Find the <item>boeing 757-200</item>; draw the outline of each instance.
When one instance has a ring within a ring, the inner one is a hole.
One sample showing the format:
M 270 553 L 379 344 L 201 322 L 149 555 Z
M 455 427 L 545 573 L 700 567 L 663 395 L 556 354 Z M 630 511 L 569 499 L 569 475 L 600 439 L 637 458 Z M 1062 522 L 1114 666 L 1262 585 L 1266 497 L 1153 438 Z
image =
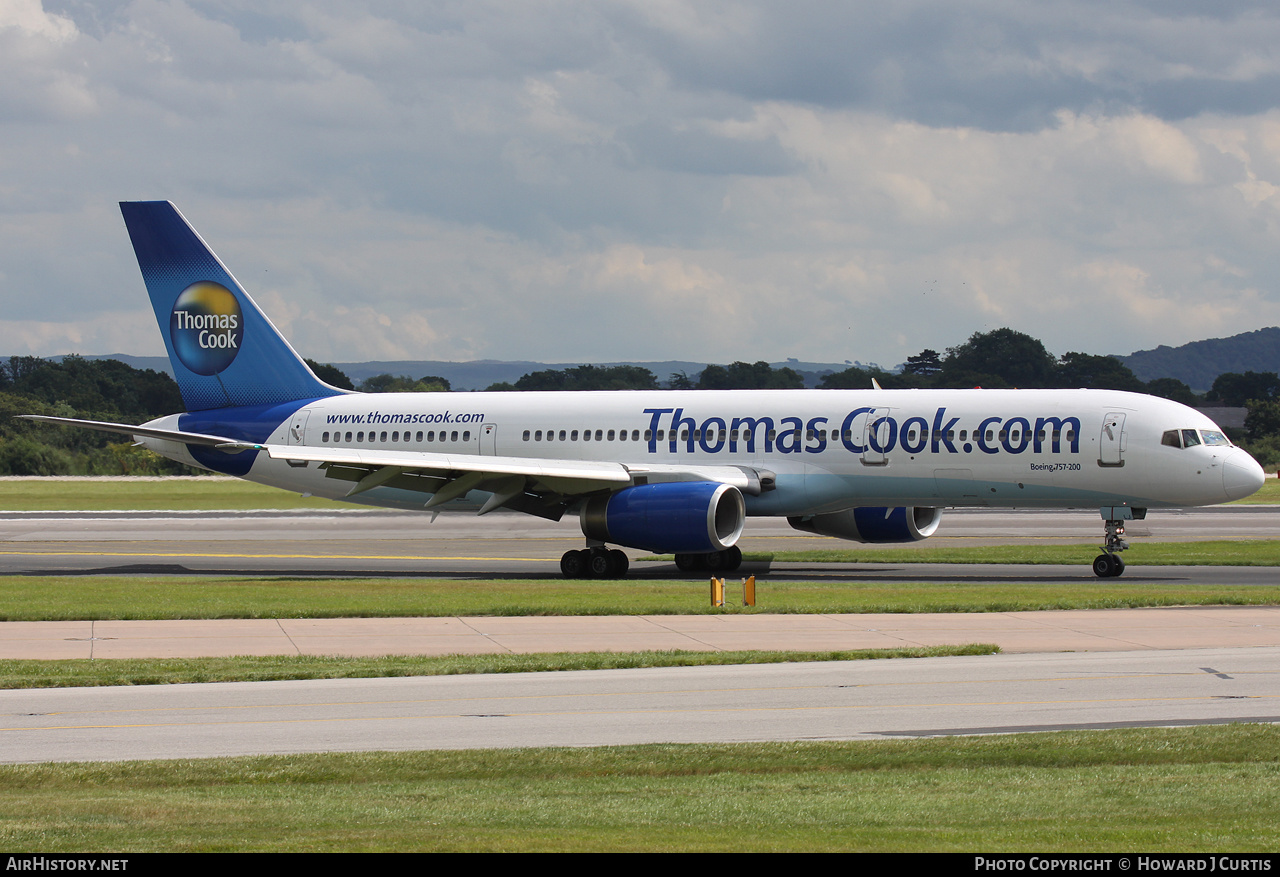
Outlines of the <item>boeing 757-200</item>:
M 500 509 L 554 519 L 577 516 L 587 547 L 566 552 L 560 562 L 565 576 L 615 577 L 626 573 L 627 556 L 612 545 L 674 555 L 680 569 L 732 570 L 742 561 L 738 541 L 747 516 L 785 516 L 797 530 L 870 544 L 922 540 L 937 531 L 943 507 L 1099 508 L 1104 525 L 1103 547 L 1092 568 L 1102 578 L 1122 574 L 1123 526 L 1152 508 L 1209 505 L 1247 497 L 1264 483 L 1261 467 L 1203 414 L 1167 399 L 1110 390 L 652 391 L 362 394 L 337 389 L 319 380 L 171 202 L 125 202 L 120 205 L 186 409 L 140 426 L 48 417 L 33 418 L 129 435 L 154 452 L 190 465 L 293 491 L 364 504 L 435 512 L 457 510 L 483 515 Z

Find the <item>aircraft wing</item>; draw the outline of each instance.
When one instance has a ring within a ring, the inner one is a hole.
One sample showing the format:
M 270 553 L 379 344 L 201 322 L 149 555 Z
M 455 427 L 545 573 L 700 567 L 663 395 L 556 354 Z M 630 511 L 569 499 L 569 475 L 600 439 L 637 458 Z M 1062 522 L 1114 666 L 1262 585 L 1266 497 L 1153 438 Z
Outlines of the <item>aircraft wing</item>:
M 491 492 L 494 496 L 481 510 L 481 514 L 503 505 L 539 515 L 538 504 L 554 506 L 569 497 L 628 486 L 633 479 L 625 467 L 617 463 L 371 449 L 282 445 L 273 445 L 264 448 L 272 458 L 293 462 L 317 462 L 328 477 L 354 481 L 347 498 L 382 485 L 422 492 L 428 509 L 477 489 Z M 541 515 L 558 518 L 563 506 L 554 514 Z
M 298 463 L 318 462 L 328 477 L 354 481 L 347 498 L 382 485 L 429 493 L 423 508 L 430 508 L 466 494 L 469 490 L 482 490 L 493 494 L 479 511 L 481 515 L 500 507 L 558 519 L 572 499 L 587 494 L 620 489 L 637 482 L 702 480 L 730 483 L 749 493 L 760 493 L 761 474 L 733 466 L 634 465 L 617 462 L 400 451 L 272 444 L 264 448 L 272 458 Z
M 201 433 L 41 415 L 20 415 L 24 419 L 93 429 L 137 438 L 149 438 L 213 448 L 231 453 L 254 449 L 293 464 L 318 463 L 328 477 L 352 482 L 346 498 L 383 485 L 423 493 L 425 508 L 431 508 L 479 489 L 492 495 L 479 511 L 480 515 L 501 507 L 558 520 L 574 499 L 589 494 L 615 490 L 637 483 L 676 481 L 709 481 L 733 484 L 745 493 L 756 494 L 772 488 L 772 473 L 736 466 L 661 464 L 627 464 L 619 462 L 441 453 L 341 447 L 266 444 Z

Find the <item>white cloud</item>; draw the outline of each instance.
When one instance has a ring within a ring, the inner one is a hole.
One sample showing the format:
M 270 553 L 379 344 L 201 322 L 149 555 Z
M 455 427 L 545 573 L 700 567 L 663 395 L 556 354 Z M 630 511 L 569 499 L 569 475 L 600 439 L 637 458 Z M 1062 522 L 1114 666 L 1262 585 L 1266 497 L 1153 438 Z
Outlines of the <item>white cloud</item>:
M 327 361 L 421 357 L 603 361 L 670 358 L 900 361 L 926 347 L 943 350 L 979 330 L 1008 325 L 1043 339 L 1052 351 L 1120 352 L 1280 324 L 1280 291 L 1275 285 L 1280 238 L 1280 12 L 1246 2 L 1195 14 L 1138 3 L 952 4 L 923 0 L 888 6 L 586 2 L 375 5 L 129 0 L 115 3 L 0 1 L 0 352 L 157 352 L 152 320 L 130 329 L 121 322 L 144 295 L 114 203 L 124 198 L 173 198 L 304 354 Z
M 3 0 L 0 4 L 0 31 L 14 29 L 57 43 L 68 43 L 76 37 L 77 29 L 73 21 L 65 16 L 47 13 L 43 8 L 40 0 Z

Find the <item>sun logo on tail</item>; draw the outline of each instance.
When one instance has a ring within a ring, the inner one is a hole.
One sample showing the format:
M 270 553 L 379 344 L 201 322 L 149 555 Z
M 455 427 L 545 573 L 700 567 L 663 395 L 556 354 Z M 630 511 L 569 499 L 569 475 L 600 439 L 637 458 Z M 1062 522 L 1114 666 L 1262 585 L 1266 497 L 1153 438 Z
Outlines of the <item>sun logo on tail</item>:
M 240 306 L 235 296 L 227 287 L 213 281 L 198 281 L 184 289 L 173 306 L 170 323 L 170 338 L 178 359 L 194 373 L 207 376 L 218 374 L 227 368 L 235 359 L 240 349 L 244 331 L 244 322 Z

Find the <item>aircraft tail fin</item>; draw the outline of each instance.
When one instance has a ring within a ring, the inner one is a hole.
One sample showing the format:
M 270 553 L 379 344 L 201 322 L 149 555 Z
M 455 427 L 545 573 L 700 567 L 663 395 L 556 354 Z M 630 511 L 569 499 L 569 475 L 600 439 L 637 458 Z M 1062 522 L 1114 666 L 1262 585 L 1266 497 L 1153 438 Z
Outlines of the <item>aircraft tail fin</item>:
M 163 201 L 146 202 L 121 202 L 120 206 L 187 411 L 272 404 L 344 393 L 318 379 L 171 202 Z

